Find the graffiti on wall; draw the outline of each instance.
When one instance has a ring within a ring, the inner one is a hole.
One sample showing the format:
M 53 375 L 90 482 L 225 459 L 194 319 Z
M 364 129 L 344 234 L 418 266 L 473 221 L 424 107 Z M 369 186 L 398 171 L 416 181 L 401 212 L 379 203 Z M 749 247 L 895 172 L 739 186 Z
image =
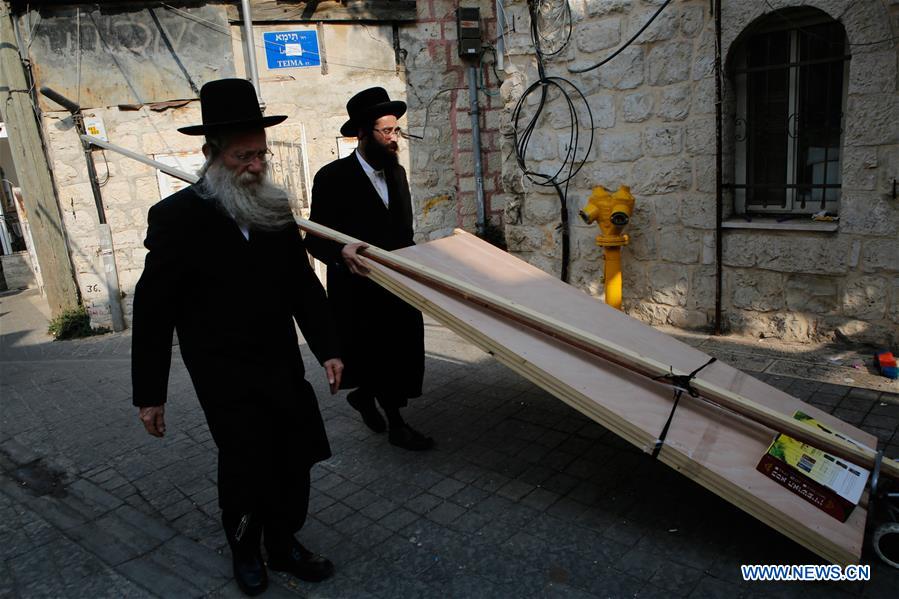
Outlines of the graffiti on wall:
M 30 56 L 38 86 L 48 86 L 87 108 L 132 104 L 145 104 L 197 97 L 199 88 L 209 80 L 234 76 L 234 60 L 229 26 L 224 8 L 220 6 L 208 6 L 185 9 L 157 5 L 114 10 L 85 7 L 42 7 L 23 14 L 21 24 L 29 38 Z M 59 110 L 56 105 L 42 98 L 44 109 Z

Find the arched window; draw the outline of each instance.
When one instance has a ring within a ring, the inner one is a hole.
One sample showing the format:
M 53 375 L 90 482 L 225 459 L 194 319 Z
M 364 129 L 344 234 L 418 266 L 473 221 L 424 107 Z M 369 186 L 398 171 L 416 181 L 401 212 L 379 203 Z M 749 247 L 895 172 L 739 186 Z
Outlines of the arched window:
M 822 12 L 814 9 L 787 9 L 770 14 L 744 32 L 731 60 L 736 102 L 734 129 L 734 188 L 735 210 L 738 214 L 813 214 L 820 211 L 837 213 L 841 187 L 841 147 L 849 61 L 848 44 L 843 26 Z

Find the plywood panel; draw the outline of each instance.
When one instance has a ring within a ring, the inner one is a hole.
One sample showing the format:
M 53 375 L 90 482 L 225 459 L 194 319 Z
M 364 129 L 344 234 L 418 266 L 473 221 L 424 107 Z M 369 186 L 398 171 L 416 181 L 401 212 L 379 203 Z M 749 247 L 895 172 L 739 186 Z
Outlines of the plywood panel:
M 373 278 L 494 355 L 504 363 L 648 453 L 670 413 L 673 392 L 667 384 L 655 382 L 461 300 L 457 299 L 380 265 L 373 265 Z M 861 555 L 866 510 L 860 505 L 846 523 L 840 523 L 755 471 L 755 466 L 773 437 L 774 431 L 693 398 L 683 397 L 659 459 L 832 562 L 856 563 Z M 612 308 L 466 233 L 395 252 L 424 266 L 452 276 L 687 372 L 708 361 L 707 355 Z M 716 362 L 701 371 L 700 377 L 788 415 L 798 409 L 874 448 L 877 439 L 724 363 Z

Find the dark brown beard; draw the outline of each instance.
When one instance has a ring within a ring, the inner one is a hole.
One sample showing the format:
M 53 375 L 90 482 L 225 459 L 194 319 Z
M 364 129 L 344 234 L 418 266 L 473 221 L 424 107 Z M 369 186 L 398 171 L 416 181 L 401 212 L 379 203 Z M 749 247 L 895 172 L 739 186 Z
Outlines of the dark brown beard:
M 371 166 L 377 170 L 395 168 L 399 163 L 399 158 L 398 153 L 399 147 L 397 142 L 392 141 L 385 145 L 380 142 L 373 137 L 369 137 L 363 146 L 363 150 L 366 160 Z

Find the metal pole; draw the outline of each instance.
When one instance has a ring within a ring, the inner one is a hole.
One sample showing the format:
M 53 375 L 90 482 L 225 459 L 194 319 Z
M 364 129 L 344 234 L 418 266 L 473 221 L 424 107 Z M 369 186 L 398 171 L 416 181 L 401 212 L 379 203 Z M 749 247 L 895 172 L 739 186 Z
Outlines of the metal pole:
M 496 43 L 496 68 L 499 70 L 504 70 L 505 40 L 505 36 L 506 24 L 503 4 L 503 0 L 496 0 L 495 5 L 495 12 L 497 36 Z
M 241 0 L 242 12 L 242 21 L 245 52 L 245 61 L 250 79 L 256 91 L 259 102 L 261 108 L 264 109 L 265 105 L 262 96 L 259 81 L 252 24 L 252 16 L 249 0 Z
M 715 242 L 716 250 L 715 302 L 714 331 L 715 335 L 722 335 L 722 267 L 723 253 L 722 249 L 723 237 L 723 191 L 722 187 L 723 177 L 723 169 L 722 110 L 722 92 L 721 69 L 721 0 L 715 0 L 714 4 L 715 18 L 715 100 L 716 122 L 716 160 L 715 164 L 716 180 Z
M 98 181 L 95 164 L 93 158 L 91 144 L 85 140 L 81 139 L 84 154 L 87 165 L 89 180 L 91 186 L 100 225 L 107 223 L 102 197 Z M 72 114 L 76 129 L 80 137 L 87 134 L 83 121 L 83 117 L 80 111 Z
M 476 186 L 477 232 L 478 236 L 483 236 L 485 229 L 485 204 L 482 169 L 480 132 L 479 123 L 478 88 L 477 89 L 478 69 L 477 65 L 470 65 L 469 70 L 470 115 L 471 119 L 473 142 L 473 152 Z
M 114 332 L 125 330 L 124 315 L 121 302 L 121 292 L 116 267 L 112 234 L 111 229 L 107 222 L 105 211 L 100 190 L 90 143 L 84 139 L 86 132 L 83 122 L 83 117 L 80 112 L 73 114 L 77 130 L 81 139 L 86 160 L 90 182 L 93 193 L 99 221 L 99 255 L 104 269 L 111 319 Z

